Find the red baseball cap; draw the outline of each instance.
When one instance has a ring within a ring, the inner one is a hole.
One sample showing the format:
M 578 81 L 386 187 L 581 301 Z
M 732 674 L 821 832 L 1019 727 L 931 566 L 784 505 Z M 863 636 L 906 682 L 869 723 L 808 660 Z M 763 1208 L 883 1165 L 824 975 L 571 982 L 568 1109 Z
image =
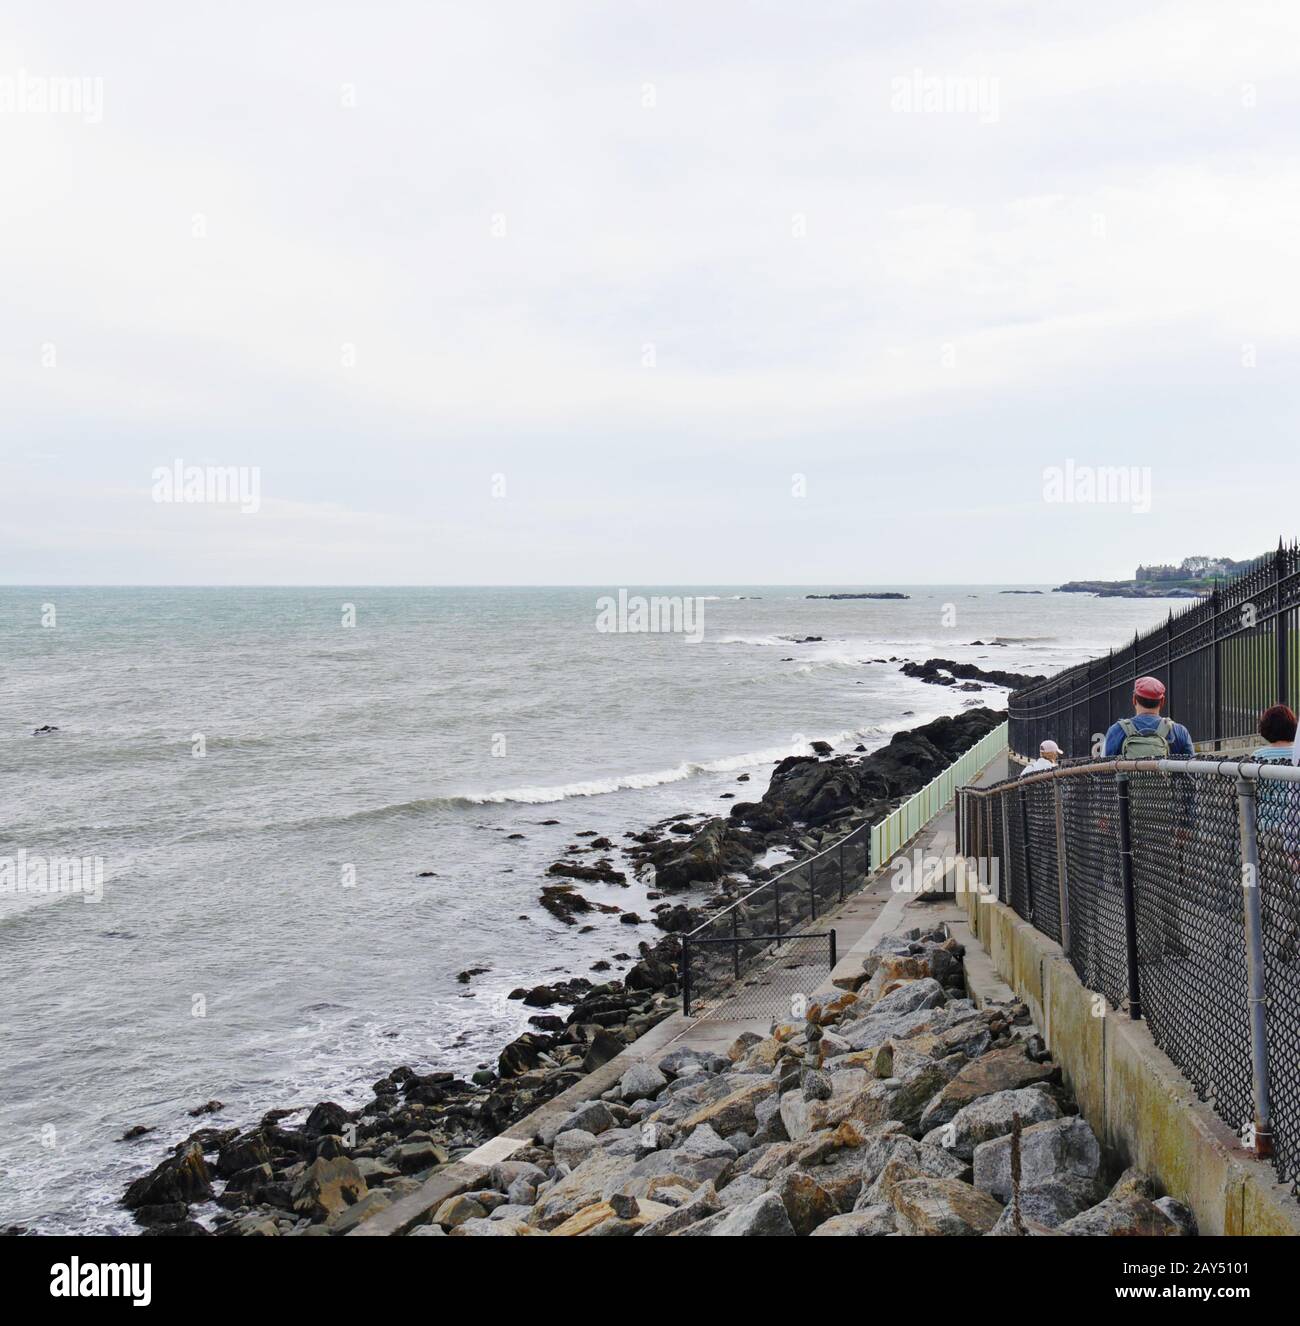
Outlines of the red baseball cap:
M 1155 677 L 1149 676 L 1143 676 L 1136 681 L 1134 687 L 1134 694 L 1142 699 L 1150 701 L 1164 700 L 1166 693 L 1166 689 L 1163 683 Z

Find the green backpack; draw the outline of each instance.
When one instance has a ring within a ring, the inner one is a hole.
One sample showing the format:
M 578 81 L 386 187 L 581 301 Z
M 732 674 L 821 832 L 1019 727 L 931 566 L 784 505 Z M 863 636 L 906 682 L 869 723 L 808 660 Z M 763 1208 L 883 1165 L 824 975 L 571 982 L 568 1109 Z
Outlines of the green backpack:
M 1157 728 L 1148 732 L 1141 731 L 1131 719 L 1120 719 L 1120 726 L 1125 735 L 1120 750 L 1121 757 L 1133 759 L 1167 759 L 1170 752 L 1169 741 L 1174 725 L 1169 718 L 1161 718 Z

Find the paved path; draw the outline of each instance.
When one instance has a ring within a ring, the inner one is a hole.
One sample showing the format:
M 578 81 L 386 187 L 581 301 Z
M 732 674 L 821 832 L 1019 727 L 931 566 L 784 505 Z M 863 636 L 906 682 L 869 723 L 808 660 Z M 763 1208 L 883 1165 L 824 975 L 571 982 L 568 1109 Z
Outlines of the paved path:
M 489 1166 L 530 1143 L 536 1131 L 548 1121 L 564 1118 L 581 1104 L 615 1085 L 629 1068 L 639 1062 L 657 1063 L 669 1049 L 689 1047 L 723 1054 L 744 1030 L 766 1035 L 775 1016 L 788 1016 L 787 998 L 773 990 L 773 1008 L 760 1017 L 729 1020 L 725 1002 L 700 1017 L 687 1018 L 679 1012 L 660 1023 L 609 1062 L 462 1159 L 431 1177 L 422 1187 L 352 1231 L 351 1238 L 398 1234 L 421 1222 L 448 1197 L 482 1184 Z M 880 940 L 900 930 L 948 923 L 953 934 L 967 946 L 967 983 L 976 1002 L 1013 997 L 1011 990 L 999 980 L 982 948 L 970 935 L 965 911 L 950 898 L 894 891 L 896 869 L 891 861 L 863 888 L 817 920 L 817 931 L 836 930 L 838 961 L 833 970 L 810 971 L 810 996 L 834 991 L 833 978 L 861 971 L 862 959 Z M 955 855 L 955 817 L 952 808 L 938 815 L 907 847 L 906 854 Z M 1006 777 L 1007 761 L 1002 755 L 975 782 L 982 784 Z M 755 981 L 753 972 L 746 974 L 746 983 Z M 752 1003 L 752 984 L 746 1002 Z

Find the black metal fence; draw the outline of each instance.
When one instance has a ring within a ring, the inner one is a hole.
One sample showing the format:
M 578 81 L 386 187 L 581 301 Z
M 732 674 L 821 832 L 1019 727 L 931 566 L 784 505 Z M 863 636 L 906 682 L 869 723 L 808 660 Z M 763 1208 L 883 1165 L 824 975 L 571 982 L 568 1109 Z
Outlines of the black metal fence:
M 1198 1091 L 1260 1156 L 1271 1155 L 1282 1180 L 1300 1185 L 1300 770 L 1287 764 L 1172 759 L 1083 762 L 983 788 L 959 789 L 957 816 L 960 853 L 980 859 L 1001 900 L 1061 946 L 1084 986 L 1103 994 L 1111 1007 L 1147 1020 L 1154 1038 Z
M 818 853 L 795 864 L 738 899 L 683 938 L 682 975 L 683 1012 L 689 1016 L 697 1004 L 732 992 L 731 987 L 762 961 L 768 966 L 793 937 L 812 938 L 806 930 L 864 883 L 870 868 L 870 825 L 863 824 Z M 819 949 L 834 966 L 833 941 Z M 742 1016 L 740 1005 L 728 1001 L 728 1016 Z
M 1254 732 L 1260 711 L 1276 703 L 1294 704 L 1300 691 L 1300 548 L 1294 544 L 1257 559 L 1245 572 L 1169 617 L 1167 622 L 1120 649 L 1013 694 L 1009 700 L 1010 748 L 1021 755 L 1036 753 L 1042 740 L 1054 739 L 1069 757 L 1100 756 L 1099 738 L 1116 719 L 1132 714 L 1132 684 L 1141 675 L 1157 675 L 1168 688 L 1164 713 L 1186 726 L 1200 749 L 1212 748 Z
M 692 936 L 683 968 L 714 994 L 708 1015 L 725 1021 L 778 1017 L 802 1017 L 794 1005 L 797 997 L 810 995 L 837 961 L 836 931 L 802 931 L 795 935 L 763 936 L 753 939 Z M 689 997 L 686 993 L 686 1012 L 690 1013 Z

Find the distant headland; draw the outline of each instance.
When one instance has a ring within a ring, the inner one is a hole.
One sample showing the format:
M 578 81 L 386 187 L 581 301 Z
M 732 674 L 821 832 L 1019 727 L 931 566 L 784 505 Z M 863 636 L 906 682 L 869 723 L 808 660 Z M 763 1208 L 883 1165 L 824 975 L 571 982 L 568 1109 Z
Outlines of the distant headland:
M 1166 565 L 1138 566 L 1134 579 L 1117 581 L 1071 581 L 1057 587 L 1053 592 L 1072 593 L 1090 593 L 1102 597 L 1145 598 L 1193 598 L 1206 596 L 1221 582 L 1249 564 L 1230 559 L 1196 556 L 1185 558 L 1179 566 Z

